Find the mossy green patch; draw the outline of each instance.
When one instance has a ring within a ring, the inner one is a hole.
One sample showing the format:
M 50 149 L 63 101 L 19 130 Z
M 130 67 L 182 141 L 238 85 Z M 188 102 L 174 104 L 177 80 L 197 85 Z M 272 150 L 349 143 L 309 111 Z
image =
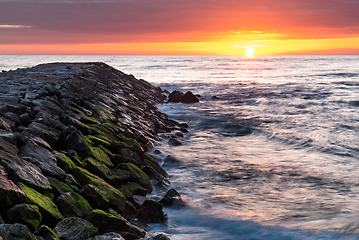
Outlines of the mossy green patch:
M 62 214 L 66 217 L 79 217 L 83 218 L 93 210 L 89 203 L 80 195 L 76 193 L 70 192 L 66 192 L 68 193 L 63 194 L 58 198 L 54 201 L 59 207 Z
M 62 214 L 59 211 L 57 207 L 53 201 L 49 198 L 48 197 L 43 195 L 30 187 L 27 187 L 24 183 L 20 183 L 21 188 L 27 193 L 27 197 L 25 198 L 28 200 L 32 203 L 39 207 L 39 209 L 42 214 L 46 214 L 59 221 L 63 219 L 64 218 Z
M 115 180 L 120 180 L 118 176 L 113 172 L 103 163 L 95 159 L 91 158 L 86 158 L 84 162 L 88 171 L 102 178 L 107 182 L 111 184 L 115 182 L 117 181 Z
M 93 136 L 89 135 L 86 137 L 96 146 L 100 146 L 109 147 L 111 146 L 110 142 L 105 140 L 98 137 Z
M 56 152 L 55 156 L 56 156 L 57 161 L 57 165 L 61 168 L 67 173 L 69 173 L 76 165 L 71 159 L 64 154 L 62 153 Z
M 139 195 L 146 195 L 146 190 L 140 185 L 134 182 L 130 182 L 132 183 L 128 183 L 121 186 L 120 190 L 128 199 L 132 198 L 133 195 L 137 193 Z
M 100 106 L 96 106 L 95 109 L 96 109 L 96 113 L 101 116 L 104 114 L 108 116 L 112 115 L 104 108 Z
M 48 178 L 48 179 L 52 187 L 55 188 L 58 194 L 62 194 L 68 192 L 74 192 L 71 187 L 69 187 L 66 183 L 62 182 L 55 178 L 49 177 Z
M 123 212 L 126 208 L 126 197 L 117 189 L 111 185 L 109 184 L 101 178 L 97 176 L 82 168 L 78 167 L 74 169 L 73 173 L 75 177 L 82 185 L 91 184 L 97 188 L 104 199 L 108 199 L 108 201 L 118 209 Z
M 91 157 L 97 160 L 102 163 L 103 163 L 108 167 L 114 167 L 114 166 L 108 155 L 100 148 L 98 147 L 90 147 L 89 150 L 89 157 Z
M 130 174 L 130 179 L 139 184 L 143 187 L 150 192 L 152 191 L 152 184 L 151 184 L 149 176 L 145 173 L 139 168 L 133 164 L 132 163 L 128 163 L 126 164 L 125 165 L 125 170 L 128 170 Z
M 52 229 L 45 225 L 42 225 L 36 232 L 35 234 L 38 236 L 40 236 L 44 238 L 44 239 L 51 240 L 60 240 L 60 239 Z
M 81 122 L 83 122 L 85 124 L 99 124 L 97 120 L 95 118 L 84 115 L 86 114 L 81 114 Z
M 139 142 L 132 138 L 129 138 L 124 142 L 130 146 L 134 147 L 138 149 L 142 152 L 144 152 L 144 150 L 142 146 Z

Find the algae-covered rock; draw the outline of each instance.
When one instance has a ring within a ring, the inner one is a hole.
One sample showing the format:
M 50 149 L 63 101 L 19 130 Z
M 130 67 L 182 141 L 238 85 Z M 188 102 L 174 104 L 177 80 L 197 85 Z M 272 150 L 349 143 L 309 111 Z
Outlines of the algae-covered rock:
M 152 192 L 153 188 L 151 183 L 150 180 L 149 176 L 145 173 L 139 168 L 133 164 L 132 163 L 129 163 L 122 165 L 122 169 L 129 171 L 130 176 L 130 180 L 139 184 L 146 189 L 149 193 Z
M 67 240 L 86 240 L 96 235 L 98 231 L 98 229 L 91 223 L 83 219 L 76 217 L 70 217 L 64 219 L 58 223 L 54 229 L 54 231 L 60 239 Z
M 1 236 L 3 240 L 37 240 L 37 239 L 29 230 L 27 226 L 19 223 L 14 223 L 16 224 L 1 224 L 0 227 L 0 236 Z
M 109 207 L 109 199 L 107 195 L 103 194 L 101 190 L 90 184 L 87 184 L 81 188 L 79 193 L 83 196 L 94 209 L 98 209 L 107 210 Z
M 52 229 L 45 225 L 41 225 L 34 233 L 36 236 L 40 236 L 45 240 L 60 240 L 60 239 L 57 235 Z
M 27 193 L 26 200 L 30 203 L 35 204 L 39 209 L 43 217 L 44 221 L 45 222 L 50 225 L 55 223 L 63 219 L 64 218 L 62 214 L 59 211 L 56 205 L 50 198 L 46 196 L 41 194 L 32 188 L 29 187 L 22 183 L 20 183 L 20 187 Z
M 62 182 L 55 178 L 49 177 L 48 178 L 48 179 L 52 187 L 56 192 L 57 196 L 58 196 L 64 193 L 69 192 L 74 192 L 71 187 L 69 187 L 66 183 Z
M 140 185 L 134 182 L 130 182 L 130 183 L 125 184 L 121 186 L 120 191 L 129 199 L 131 199 L 133 195 L 137 195 L 144 196 L 147 194 L 147 191 Z
M 126 219 L 116 216 L 98 209 L 94 209 L 86 218 L 86 220 L 90 221 L 92 223 L 99 229 L 99 233 L 114 232 L 120 233 L 123 236 L 130 235 L 134 235 L 138 238 L 146 236 L 145 235 L 145 231 L 142 229 L 129 223 Z
M 114 167 L 114 166 L 108 155 L 99 147 L 91 147 L 90 145 L 88 155 L 93 158 L 97 160 L 102 163 L 103 163 L 108 167 Z
M 158 223 L 163 222 L 167 220 L 167 215 L 163 212 L 163 208 L 161 204 L 155 201 L 150 199 L 146 199 L 142 205 L 139 211 L 139 218 L 146 223 Z
M 72 192 L 66 192 L 68 193 L 64 193 L 59 197 L 55 200 L 55 203 L 64 217 L 79 217 L 83 218 L 84 217 L 92 211 L 92 209 L 88 202 L 80 195 L 76 193 Z
M 2 214 L 2 216 L 6 223 L 20 223 L 26 225 L 31 231 L 35 231 L 39 226 L 42 219 L 42 216 L 39 211 L 38 207 L 34 205 L 30 205 L 23 203 L 24 204 L 15 205 L 13 206 Z
M 118 185 L 120 184 L 122 179 L 119 177 L 112 171 L 102 162 L 101 162 L 96 159 L 90 158 L 86 158 L 84 161 L 85 166 L 88 171 L 100 177 L 112 185 Z
M 68 157 L 64 154 L 59 152 L 55 152 L 55 154 L 54 154 L 57 160 L 57 165 L 61 168 L 67 173 L 69 173 L 72 169 L 76 167 L 76 164 Z
M 120 191 L 112 186 L 102 179 L 95 175 L 82 168 L 77 167 L 73 170 L 73 174 L 78 181 L 83 185 L 90 184 L 94 186 L 98 189 L 100 194 L 102 195 L 104 199 L 108 199 L 111 205 L 112 205 L 117 209 L 122 212 L 125 211 L 127 203 L 126 198 Z

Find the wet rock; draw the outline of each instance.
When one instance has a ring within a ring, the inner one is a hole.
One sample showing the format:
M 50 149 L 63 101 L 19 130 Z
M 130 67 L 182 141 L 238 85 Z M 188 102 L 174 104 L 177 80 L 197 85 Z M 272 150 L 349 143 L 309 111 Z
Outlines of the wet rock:
M 98 235 L 94 237 L 89 239 L 90 240 L 114 240 L 112 239 L 121 240 L 125 240 L 119 233 L 113 232 L 108 232 L 110 233 L 106 233 L 102 235 Z
M 29 230 L 26 225 L 25 225 L 17 223 L 13 224 L 1 224 L 0 227 L 0 236 L 5 240 L 25 240 L 23 239 L 30 240 L 37 240 L 37 239 Z
M 182 145 L 182 142 L 176 138 L 170 138 L 168 141 L 169 144 L 173 146 L 177 146 Z
M 186 206 L 186 205 L 184 201 L 181 197 L 179 193 L 174 189 L 171 189 L 167 191 L 167 192 L 164 196 L 160 201 L 160 203 L 164 206 L 177 208 L 181 208 Z
M 164 160 L 163 166 L 170 166 L 179 165 L 183 163 L 177 158 L 171 155 L 168 155 Z
M 26 225 L 29 229 L 29 230 L 33 231 L 37 230 L 39 226 L 42 219 L 42 215 L 40 213 L 38 208 L 34 205 L 30 205 L 23 203 L 24 204 L 15 205 L 9 209 L 4 212 L 3 212 L 2 216 L 5 222 L 13 224 L 14 223 L 20 223 Z
M 45 225 L 41 225 L 34 233 L 36 236 L 40 236 L 45 240 L 60 240 L 60 239 L 57 235 L 52 229 Z
M 153 188 L 151 183 L 150 180 L 149 176 L 145 173 L 139 168 L 133 164 L 132 163 L 122 164 L 121 167 L 122 169 L 128 171 L 130 175 L 130 181 L 132 181 L 139 184 L 140 185 L 145 188 L 148 193 L 152 192 Z
M 137 239 L 145 236 L 145 231 L 135 226 L 128 222 L 125 218 L 117 216 L 115 216 L 109 213 L 107 213 L 101 210 L 93 210 L 86 218 L 86 219 L 99 229 L 99 233 L 113 232 L 117 232 L 123 236 L 127 239 L 132 236 L 135 237 L 130 239 Z M 125 236 L 130 236 L 128 237 Z
M 47 178 L 41 172 L 40 168 L 31 163 L 24 160 L 20 159 L 15 155 L 10 154 L 0 150 L 0 165 L 4 166 L 8 174 L 9 179 L 16 183 L 18 182 L 22 182 L 31 187 L 35 189 L 40 191 L 47 192 L 52 189 L 50 184 Z
M 161 204 L 155 201 L 150 199 L 146 199 L 142 205 L 139 211 L 139 218 L 146 223 L 158 223 L 163 222 L 167 220 L 167 215 L 163 212 L 163 208 Z
M 170 92 L 168 99 L 169 97 L 168 102 L 180 102 L 185 94 L 182 92 L 175 90 L 171 93 Z
M 98 230 L 99 229 L 95 228 L 93 224 L 83 219 L 76 217 L 69 217 L 71 218 L 66 218 L 59 222 L 54 229 L 54 231 L 60 239 L 67 240 L 86 240 L 89 238 L 93 237 L 97 234 Z
M 67 192 L 65 193 L 64 193 L 59 197 L 55 200 L 55 203 L 64 217 L 78 217 L 83 218 L 87 215 L 92 211 L 92 209 L 88 202 L 80 195 L 76 193 L 72 192 Z
M 190 91 L 189 91 L 185 93 L 183 97 L 182 97 L 180 101 L 183 103 L 192 103 L 199 102 L 199 99 Z
M 74 192 L 71 187 L 69 187 L 66 183 L 62 182 L 55 178 L 49 177 L 48 178 L 48 179 L 54 191 L 53 192 L 55 195 L 57 197 L 63 194 L 70 192 Z
M 67 149 L 72 149 L 81 154 L 88 151 L 88 147 L 85 142 L 83 134 L 77 129 L 73 126 L 69 126 L 65 131 L 61 133 L 62 148 L 66 150 Z

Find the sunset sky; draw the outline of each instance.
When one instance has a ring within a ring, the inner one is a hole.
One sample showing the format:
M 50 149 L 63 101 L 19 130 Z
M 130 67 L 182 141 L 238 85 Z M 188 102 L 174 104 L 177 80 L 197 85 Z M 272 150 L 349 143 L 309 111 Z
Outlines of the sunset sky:
M 150 54 L 166 55 L 201 54 L 244 55 L 247 48 L 253 48 L 256 55 L 291 54 L 359 54 L 359 0 L 353 0 L 161 0 L 22 0 L 0 0 L 0 54 Z

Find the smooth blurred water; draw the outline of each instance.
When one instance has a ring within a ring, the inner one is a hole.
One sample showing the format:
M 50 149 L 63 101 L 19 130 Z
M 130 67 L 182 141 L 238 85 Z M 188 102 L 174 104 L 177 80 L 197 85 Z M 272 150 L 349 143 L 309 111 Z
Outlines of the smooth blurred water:
M 45 62 L 102 61 L 124 72 L 146 80 L 170 91 L 175 89 L 185 91 L 189 90 L 201 95 L 200 102 L 193 104 L 168 103 L 158 107 L 171 117 L 189 124 L 189 131 L 182 140 L 183 145 L 175 147 L 163 143 L 159 148 L 163 151 L 162 158 L 171 153 L 183 162 L 179 165 L 165 167 L 170 174 L 172 184 L 188 202 L 189 208 L 182 210 L 165 209 L 169 216 L 169 223 L 152 225 L 153 231 L 160 230 L 168 233 L 172 239 L 359 239 L 359 147 L 359 56 L 271 56 L 250 58 L 230 56 L 0 56 L 0 69 L 7 70 L 30 66 Z

